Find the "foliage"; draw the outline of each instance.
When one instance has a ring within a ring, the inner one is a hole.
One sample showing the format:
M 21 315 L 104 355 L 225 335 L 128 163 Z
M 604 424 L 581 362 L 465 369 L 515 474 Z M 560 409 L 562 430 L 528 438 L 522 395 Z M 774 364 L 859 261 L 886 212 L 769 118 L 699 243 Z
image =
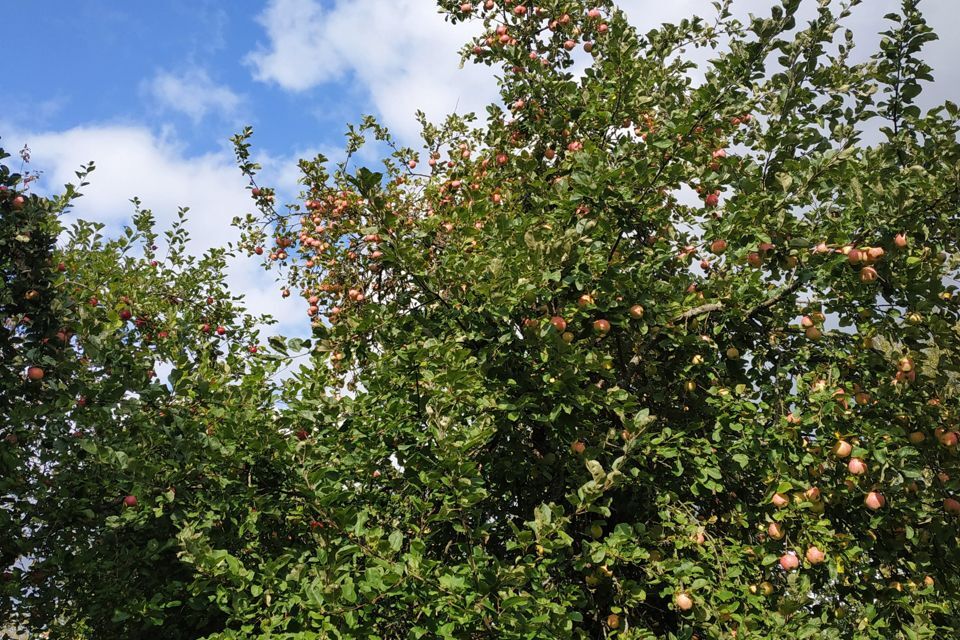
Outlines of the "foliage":
M 50 311 L 76 335 L 40 387 L 56 405 L 25 405 L 16 420 L 35 439 L 17 451 L 38 459 L 13 491 L 26 515 L 19 554 L 37 559 L 7 590 L 36 627 L 66 628 L 86 637 L 329 638 L 936 638 L 956 636 L 958 591 L 957 310 L 960 168 L 956 104 L 923 112 L 915 102 L 930 71 L 919 56 L 932 35 L 914 0 L 905 0 L 873 59 L 856 64 L 846 20 L 857 8 L 822 0 L 811 23 L 796 25 L 801 0 L 785 0 L 764 16 L 740 22 L 719 2 L 715 21 L 691 19 L 638 35 L 611 1 L 469 4 L 440 0 L 450 20 L 482 20 L 486 35 L 464 49 L 465 57 L 500 68 L 503 105 L 489 107 L 484 125 L 467 116 L 423 126 L 423 150 L 401 147 L 370 117 L 348 133 L 351 154 L 370 138 L 392 149 L 381 170 L 302 160 L 303 202 L 279 210 L 273 189 L 255 184 L 248 129 L 233 140 L 259 212 L 238 220 L 243 248 L 288 279 L 282 294 L 302 294 L 315 333 L 309 341 L 272 339 L 270 352 L 248 353 L 254 329 L 220 287 L 224 253 L 191 263 L 174 229 L 168 263 L 152 267 L 150 216 L 142 212 L 128 239 L 100 241 L 88 224 L 77 228 L 62 258 L 77 283 L 43 272 L 58 292 Z M 150 381 L 143 372 L 162 359 L 175 364 L 170 387 Z M 273 374 L 303 350 L 310 360 L 279 388 Z M 77 288 L 94 284 L 106 308 L 84 306 Z M 693 47 L 717 50 L 709 65 L 697 67 L 686 54 Z M 147 320 L 139 329 L 116 314 L 128 305 Z M 32 388 L 8 371 L 4 395 Z M 225 324 L 229 340 L 211 339 L 202 324 Z M 19 367 L 36 357 L 18 345 Z M 97 399 L 78 410 L 74 397 Z M 126 253 L 139 240 L 143 258 Z M 212 309 L 196 292 L 211 291 Z

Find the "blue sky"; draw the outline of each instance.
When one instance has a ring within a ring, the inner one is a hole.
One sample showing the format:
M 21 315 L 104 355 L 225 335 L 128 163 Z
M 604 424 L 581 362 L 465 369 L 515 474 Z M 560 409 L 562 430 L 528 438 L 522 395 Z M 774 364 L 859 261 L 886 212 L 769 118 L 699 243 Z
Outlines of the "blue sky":
M 191 226 L 198 251 L 234 237 L 228 220 L 253 209 L 227 139 L 246 124 L 255 126 L 255 151 L 264 168 L 263 178 L 288 198 L 296 196 L 296 159 L 319 152 L 337 158 L 346 124 L 370 112 L 389 125 L 404 143 L 414 144 L 418 135 L 413 116 L 419 107 L 435 120 L 455 109 L 479 111 L 496 96 L 496 83 L 486 66 L 459 70 L 457 50 L 476 27 L 444 24 L 431 0 L 265 0 L 261 2 L 228 2 L 208 0 L 166 0 L 159 2 L 119 2 L 115 0 L 24 0 L 4 2 L 2 30 L 8 73 L 0 93 L 0 143 L 11 152 L 28 143 L 33 151 L 33 169 L 43 171 L 40 189 L 57 190 L 81 164 L 94 159 L 99 167 L 73 215 L 103 221 L 116 229 L 130 217 L 130 198 L 138 195 L 162 223 L 171 220 L 180 204 L 192 207 Z M 952 35 L 958 0 L 923 0 L 930 22 L 944 38 L 927 49 L 938 82 L 925 93 L 926 104 L 960 99 L 960 44 Z M 303 333 L 308 325 L 301 300 L 280 301 L 277 284 L 250 259 L 231 266 L 230 286 L 245 293 L 252 310 L 276 314 L 285 333 Z M 711 13 L 709 0 L 620 0 L 632 21 L 642 30 L 691 15 Z M 896 0 L 866 0 L 850 21 L 864 56 L 874 48 L 884 13 L 897 9 Z M 766 12 L 773 0 L 734 0 L 735 13 Z M 805 0 L 807 16 L 817 1 Z

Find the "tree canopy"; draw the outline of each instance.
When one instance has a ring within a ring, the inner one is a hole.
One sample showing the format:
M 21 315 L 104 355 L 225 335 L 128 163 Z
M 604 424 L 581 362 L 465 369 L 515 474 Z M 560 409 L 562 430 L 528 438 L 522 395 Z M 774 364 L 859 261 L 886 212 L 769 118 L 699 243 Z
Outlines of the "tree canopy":
M 240 243 L 194 257 L 181 221 L 161 235 L 139 202 L 130 228 L 111 238 L 95 222 L 62 229 L 57 219 L 79 192 L 71 185 L 59 199 L 30 196 L 21 175 L 0 168 L 0 312 L 6 328 L 0 332 L 0 527 L 0 619 L 65 638 L 499 638 L 825 638 L 948 638 L 959 634 L 958 279 L 960 261 L 960 153 L 956 104 L 922 110 L 915 101 L 932 75 L 921 54 L 932 34 L 915 0 L 904 0 L 873 56 L 858 61 L 847 21 L 861 2 L 783 0 L 764 15 L 739 20 L 722 1 L 713 15 L 638 33 L 611 0 L 489 0 L 476 4 L 439 0 L 449 20 L 482 22 L 482 35 L 464 47 L 464 59 L 495 68 L 502 97 L 483 114 L 422 123 L 422 146 L 405 147 L 372 117 L 347 130 L 348 160 L 302 159 L 302 197 L 282 207 L 252 161 L 250 128 L 233 138 L 240 170 L 248 177 L 255 210 L 236 219 Z M 261 336 L 270 319 L 252 317 L 222 283 L 228 257 L 246 253 L 278 274 L 278 295 L 299 295 L 313 324 L 310 339 Z M 366 143 L 387 151 L 381 167 L 359 167 L 352 156 Z M 707 64 L 691 62 L 692 49 L 713 49 Z M 800 5 L 815 7 L 815 18 L 799 24 Z

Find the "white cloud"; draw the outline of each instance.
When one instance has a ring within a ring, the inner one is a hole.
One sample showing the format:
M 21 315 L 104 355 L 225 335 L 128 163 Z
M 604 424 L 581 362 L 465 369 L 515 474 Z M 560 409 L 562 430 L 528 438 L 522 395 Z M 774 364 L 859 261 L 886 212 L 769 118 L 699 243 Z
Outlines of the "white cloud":
M 70 216 L 106 223 L 108 233 L 116 233 L 122 225 L 129 223 L 133 210 L 129 200 L 135 196 L 155 215 L 160 230 L 167 228 L 174 219 L 180 206 L 190 207 L 187 226 L 191 237 L 191 249 L 196 254 L 237 239 L 237 233 L 230 223 L 234 216 L 254 210 L 244 178 L 235 166 L 231 149 L 193 156 L 168 135 L 157 134 L 142 126 L 105 124 L 83 126 L 63 131 L 11 132 L 7 140 L 28 142 L 33 152 L 32 166 L 43 170 L 41 189 L 46 192 L 56 192 L 67 182 L 77 182 L 74 172 L 83 164 L 95 159 L 96 169 L 89 177 L 90 184 L 83 189 L 84 196 L 76 201 Z M 280 321 L 279 332 L 301 334 L 309 330 L 302 302 L 295 297 L 284 300 L 279 295 L 280 285 L 274 282 L 274 272 L 264 273 L 255 259 L 242 257 L 231 263 L 228 275 L 228 289 L 245 296 L 247 307 L 253 313 L 268 313 Z M 265 163 L 264 177 L 269 185 L 275 177 L 290 175 L 295 158 L 274 158 Z
M 420 108 L 432 119 L 437 120 L 452 112 L 476 112 L 482 116 L 484 108 L 497 95 L 496 84 L 489 68 L 471 65 L 459 70 L 459 49 L 475 32 L 477 25 L 453 25 L 446 23 L 430 0 L 338 0 L 328 10 L 315 0 L 271 0 L 258 20 L 266 30 L 268 44 L 249 54 L 247 59 L 257 80 L 274 83 L 289 91 L 300 92 L 334 81 L 354 81 L 367 93 L 380 116 L 406 143 L 415 140 L 419 132 L 413 114 Z
M 161 109 L 185 114 L 196 123 L 202 120 L 210 114 L 233 120 L 242 101 L 241 97 L 225 86 L 216 84 L 203 69 L 191 69 L 180 75 L 165 71 L 161 71 L 142 85 L 142 92 Z

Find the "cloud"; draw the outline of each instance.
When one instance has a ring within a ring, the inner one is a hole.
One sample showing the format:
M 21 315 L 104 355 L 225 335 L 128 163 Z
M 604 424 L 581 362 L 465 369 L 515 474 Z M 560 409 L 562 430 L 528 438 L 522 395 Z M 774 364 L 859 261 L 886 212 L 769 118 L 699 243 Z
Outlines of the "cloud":
M 214 115 L 227 119 L 234 119 L 243 99 L 228 87 L 216 84 L 209 76 L 205 70 L 195 68 L 178 75 L 167 71 L 160 71 L 152 78 L 144 83 L 141 88 L 143 94 L 162 110 L 177 112 L 187 115 L 195 124 L 210 115 Z
M 106 232 L 113 234 L 130 221 L 134 209 L 129 200 L 135 196 L 141 199 L 143 207 L 153 211 L 161 231 L 175 219 L 180 206 L 189 207 L 188 220 L 192 252 L 196 254 L 237 239 L 238 234 L 231 224 L 232 217 L 254 211 L 244 177 L 235 166 L 231 149 L 191 156 L 180 142 L 168 134 L 156 133 L 143 126 L 104 124 L 83 126 L 61 131 L 12 131 L 5 140 L 28 142 L 33 152 L 32 167 L 43 171 L 40 188 L 45 192 L 56 192 L 67 182 L 77 182 L 74 172 L 83 164 L 95 159 L 96 167 L 68 219 L 82 218 L 107 224 Z M 231 262 L 227 279 L 228 289 L 245 296 L 247 308 L 255 314 L 268 313 L 278 319 L 280 333 L 300 335 L 309 330 L 304 309 L 297 298 L 281 299 L 273 272 L 263 272 L 255 259 L 242 257 Z M 266 158 L 264 176 L 269 183 L 281 175 L 289 182 L 296 161 L 294 157 Z
M 417 140 L 419 131 L 413 115 L 419 108 L 431 119 L 439 120 L 451 112 L 476 112 L 481 115 L 486 105 L 497 96 L 496 81 L 488 68 L 470 64 L 459 70 L 459 49 L 479 28 L 474 24 L 452 25 L 444 21 L 433 2 L 426 0 L 337 0 L 328 10 L 315 0 L 271 0 L 257 19 L 266 31 L 268 42 L 246 57 L 256 80 L 275 84 L 290 92 L 301 92 L 333 82 L 355 83 L 364 91 L 383 120 L 406 142 Z

